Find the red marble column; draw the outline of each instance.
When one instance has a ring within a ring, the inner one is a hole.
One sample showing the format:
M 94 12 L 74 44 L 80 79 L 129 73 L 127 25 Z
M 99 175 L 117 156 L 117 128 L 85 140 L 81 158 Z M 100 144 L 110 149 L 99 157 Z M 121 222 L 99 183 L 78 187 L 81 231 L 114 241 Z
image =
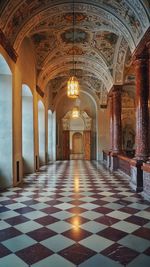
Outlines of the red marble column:
M 139 58 L 135 60 L 135 64 L 136 82 L 136 150 L 135 155 L 136 159 L 142 161 L 146 161 L 148 158 L 149 153 L 148 136 L 149 119 L 148 102 L 149 89 L 148 86 L 148 60 L 144 58 Z
M 109 123 L 110 127 L 110 151 L 112 151 L 113 147 L 113 98 L 111 93 L 109 96 L 109 109 L 110 123 L 109 121 L 110 125 Z
M 113 92 L 112 90 L 113 104 L 113 147 L 112 152 L 117 154 L 121 152 L 122 148 L 122 137 L 121 120 L 121 92 L 122 86 L 118 85 L 114 85 Z
M 148 75 L 149 79 L 148 77 L 149 89 L 149 95 L 148 102 L 149 116 L 149 161 L 150 159 L 150 40 L 147 44 L 148 58 Z

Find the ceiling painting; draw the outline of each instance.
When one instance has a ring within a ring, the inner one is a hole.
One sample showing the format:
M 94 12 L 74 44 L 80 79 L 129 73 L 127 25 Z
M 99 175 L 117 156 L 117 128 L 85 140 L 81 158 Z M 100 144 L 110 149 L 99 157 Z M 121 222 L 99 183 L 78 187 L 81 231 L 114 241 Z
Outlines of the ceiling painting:
M 83 44 L 89 40 L 88 33 L 80 29 L 74 28 L 76 29 L 70 28 L 72 29 L 69 29 L 63 33 L 62 32 L 61 37 L 62 41 L 66 43 L 66 44 L 71 43 L 81 43 Z
M 116 34 L 104 31 L 105 32 L 102 32 L 96 33 L 94 40 L 95 42 L 95 48 L 97 48 L 101 53 L 105 59 L 105 60 L 108 64 L 112 64 L 114 55 L 115 48 L 118 38 L 118 36 Z
M 49 87 L 55 95 L 64 88 L 68 78 L 73 72 L 73 56 L 76 62 L 76 74 L 80 82 L 82 89 L 92 91 L 101 103 L 106 103 L 107 97 L 107 93 L 114 84 L 122 84 L 124 80 L 124 71 L 131 65 L 131 55 L 146 31 L 150 25 L 150 17 L 148 13 L 149 4 L 149 0 L 75 0 L 74 18 L 75 26 L 73 30 L 73 6 L 70 0 L 13 0 L 0 0 L 0 27 L 16 51 L 18 53 L 23 40 L 26 36 L 32 40 L 35 50 L 36 65 L 38 74 L 37 81 L 38 85 L 43 88 Z M 130 76 L 130 73 L 125 77 Z
M 54 35 L 50 33 L 46 32 L 38 32 L 31 36 L 31 38 L 33 42 L 36 52 L 36 54 L 37 62 L 39 69 L 42 63 L 45 59 L 48 54 L 53 51 L 53 50 L 56 46 L 56 39 Z

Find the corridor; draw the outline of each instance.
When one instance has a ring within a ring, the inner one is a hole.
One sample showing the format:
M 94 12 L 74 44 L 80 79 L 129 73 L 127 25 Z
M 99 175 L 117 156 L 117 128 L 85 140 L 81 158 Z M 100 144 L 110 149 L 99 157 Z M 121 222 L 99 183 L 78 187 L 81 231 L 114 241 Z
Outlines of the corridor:
M 117 267 L 121 266 L 134 267 L 150 267 L 150 207 L 148 202 L 142 199 L 141 195 L 131 191 L 126 177 L 117 172 L 112 174 L 95 161 L 70 160 L 72 161 L 57 161 L 41 168 L 39 172 L 25 177 L 22 186 L 8 189 L 0 193 L 0 267 L 24 267 L 28 266 L 37 267 L 71 267 L 75 266 L 86 267 Z

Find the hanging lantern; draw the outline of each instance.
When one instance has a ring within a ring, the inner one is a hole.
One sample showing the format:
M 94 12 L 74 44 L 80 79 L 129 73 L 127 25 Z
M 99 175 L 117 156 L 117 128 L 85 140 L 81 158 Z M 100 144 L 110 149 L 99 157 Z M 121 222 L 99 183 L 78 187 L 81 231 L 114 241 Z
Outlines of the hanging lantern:
M 67 85 L 67 96 L 71 98 L 77 98 L 79 95 L 79 83 L 76 77 L 76 63 L 74 58 L 75 52 L 74 48 L 75 38 L 75 19 L 74 4 L 74 0 L 73 1 L 73 10 L 72 14 L 73 20 L 73 74 L 69 79 Z
M 77 78 L 74 76 L 73 76 L 68 80 L 67 89 L 67 93 L 68 97 L 73 98 L 77 98 L 79 95 L 79 84 Z

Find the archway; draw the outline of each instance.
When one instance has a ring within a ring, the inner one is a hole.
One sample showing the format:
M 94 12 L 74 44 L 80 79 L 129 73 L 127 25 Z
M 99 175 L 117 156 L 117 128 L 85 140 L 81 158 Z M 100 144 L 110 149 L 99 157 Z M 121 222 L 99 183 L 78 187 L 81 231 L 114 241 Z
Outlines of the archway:
M 24 174 L 33 172 L 34 170 L 34 139 L 33 120 L 33 96 L 30 89 L 27 85 L 24 84 L 22 87 L 22 147 L 23 167 L 23 172 Z
M 38 125 L 39 141 L 39 165 L 41 166 L 45 164 L 45 108 L 43 103 L 41 102 L 43 101 L 39 101 L 38 104 Z
M 79 117 L 75 118 L 72 117 L 72 110 L 68 111 L 62 119 L 62 157 L 64 160 L 73 159 L 81 159 L 90 160 L 92 159 L 91 154 L 91 138 L 92 122 L 92 118 L 84 111 L 80 111 L 80 113 Z
M 4 188 L 5 187 L 12 185 L 13 181 L 12 180 L 12 127 L 12 74 L 10 69 L 7 63 L 3 57 L 4 56 L 0 55 L 0 85 L 1 83 L 0 90 L 0 187 Z
M 90 153 L 90 160 L 94 160 L 99 158 L 99 153 L 100 141 L 98 138 L 98 133 L 99 135 L 98 128 L 99 115 L 98 112 L 98 102 L 97 98 L 95 99 L 93 95 L 90 95 L 90 93 L 86 91 L 80 90 L 80 94 L 79 98 L 80 102 L 80 107 L 79 108 L 81 112 L 80 113 L 79 119 L 81 120 L 82 119 L 84 123 L 83 130 L 79 129 L 76 128 L 76 131 L 81 132 L 91 131 L 90 138 L 91 136 L 91 144 L 89 143 L 91 155 Z M 58 99 L 56 95 L 56 99 L 54 108 L 56 109 L 57 115 L 56 120 L 57 118 L 57 123 L 59 126 L 59 128 L 57 128 L 58 142 L 57 147 L 57 159 L 68 159 L 68 152 L 72 153 L 71 148 L 71 142 L 68 146 L 67 142 L 68 138 L 67 135 L 67 131 L 71 131 L 70 125 L 71 127 L 72 123 L 74 124 L 78 124 L 78 123 L 77 119 L 76 119 L 70 123 L 71 118 L 72 120 L 72 111 L 73 109 L 76 105 L 76 100 L 70 101 L 70 100 L 66 95 L 66 91 L 62 91 L 58 97 Z M 83 135 L 83 137 L 83 142 L 85 139 Z M 62 106 L 61 104 L 61 100 L 63 104 Z M 68 147 L 71 149 L 68 151 Z M 71 138 L 68 139 L 71 141 Z M 64 146 L 64 142 L 65 140 L 65 144 Z

